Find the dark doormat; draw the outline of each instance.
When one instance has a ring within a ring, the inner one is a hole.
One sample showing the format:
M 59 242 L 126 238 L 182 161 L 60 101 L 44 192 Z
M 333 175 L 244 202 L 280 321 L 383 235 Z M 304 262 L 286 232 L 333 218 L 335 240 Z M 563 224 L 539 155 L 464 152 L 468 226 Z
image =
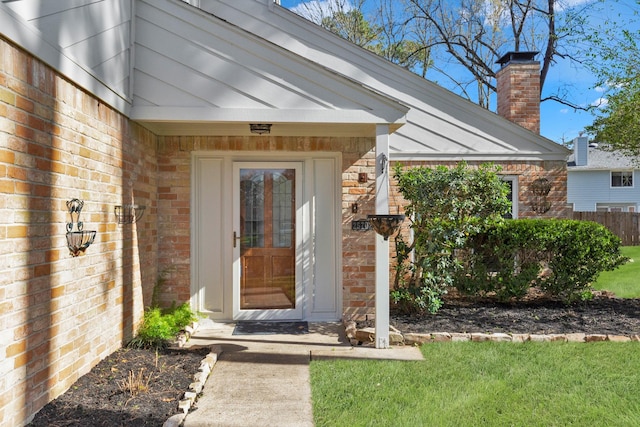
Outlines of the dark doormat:
M 233 335 L 263 335 L 282 334 L 291 335 L 308 334 L 308 323 L 305 321 L 277 322 L 255 321 L 241 321 L 236 323 L 233 333 Z

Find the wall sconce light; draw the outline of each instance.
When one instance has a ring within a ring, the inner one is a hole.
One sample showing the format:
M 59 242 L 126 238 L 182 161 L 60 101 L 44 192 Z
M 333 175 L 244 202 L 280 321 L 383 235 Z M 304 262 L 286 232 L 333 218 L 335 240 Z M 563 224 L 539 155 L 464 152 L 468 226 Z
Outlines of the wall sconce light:
M 272 126 L 272 124 L 250 124 L 250 132 L 256 134 L 262 135 L 263 134 L 269 134 Z
M 146 206 L 134 204 L 135 205 L 129 205 L 115 206 L 114 211 L 116 218 L 118 224 L 132 224 L 138 222 L 141 218 L 146 208 Z
M 530 188 L 533 194 L 532 207 L 533 211 L 539 214 L 543 214 L 549 211 L 551 207 L 551 203 L 547 201 L 547 197 L 551 189 L 551 183 L 548 179 L 544 178 L 538 178 L 531 184 Z
M 71 218 L 71 222 L 67 223 L 66 228 L 67 231 L 66 236 L 68 247 L 72 256 L 76 257 L 85 251 L 94 241 L 96 235 L 96 231 L 89 231 L 83 230 L 83 223 L 79 219 L 84 203 L 83 201 L 74 198 L 66 203 Z M 74 225 L 77 231 L 73 231 Z

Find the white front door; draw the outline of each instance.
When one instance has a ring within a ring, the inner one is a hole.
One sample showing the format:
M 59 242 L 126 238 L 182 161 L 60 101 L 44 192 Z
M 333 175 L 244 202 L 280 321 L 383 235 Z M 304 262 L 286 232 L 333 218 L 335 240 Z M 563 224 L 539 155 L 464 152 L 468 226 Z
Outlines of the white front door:
M 304 296 L 302 282 L 303 275 L 301 259 L 298 255 L 298 248 L 302 247 L 302 233 L 297 230 L 302 222 L 302 164 L 297 162 L 259 163 L 236 162 L 233 169 L 234 219 L 234 292 L 234 319 L 262 319 L 277 320 L 302 318 Z
M 315 156 L 304 153 L 242 153 L 201 152 L 193 154 L 191 257 L 192 266 L 191 289 L 193 308 L 214 320 L 262 319 L 267 320 L 339 320 L 341 313 L 341 191 L 340 155 L 322 154 Z

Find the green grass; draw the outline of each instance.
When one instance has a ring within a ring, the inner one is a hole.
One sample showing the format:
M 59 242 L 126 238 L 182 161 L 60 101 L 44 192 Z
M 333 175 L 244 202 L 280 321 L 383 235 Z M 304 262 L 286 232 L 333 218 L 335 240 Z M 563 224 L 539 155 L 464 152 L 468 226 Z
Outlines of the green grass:
M 626 246 L 621 248 L 622 254 L 632 260 L 613 271 L 608 271 L 601 273 L 597 280 L 593 285 L 594 288 L 601 290 L 607 290 L 615 293 L 616 296 L 623 298 L 640 298 L 640 280 L 637 279 L 640 277 L 640 246 Z
M 311 363 L 311 379 L 315 422 L 317 426 L 598 426 L 640 426 L 640 343 L 526 343 L 473 343 L 429 344 L 422 347 L 425 362 L 410 362 L 354 360 L 316 361 Z

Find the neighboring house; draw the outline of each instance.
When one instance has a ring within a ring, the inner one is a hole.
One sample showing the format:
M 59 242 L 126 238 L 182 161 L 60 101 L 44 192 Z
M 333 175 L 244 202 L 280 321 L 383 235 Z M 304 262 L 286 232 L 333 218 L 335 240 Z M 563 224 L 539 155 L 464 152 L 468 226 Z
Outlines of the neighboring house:
M 574 140 L 574 153 L 568 158 L 567 198 L 574 211 L 639 212 L 640 196 L 640 177 L 639 173 L 640 165 L 634 158 L 612 151 L 607 151 L 599 148 L 597 144 L 589 143 L 587 137 L 579 137 Z
M 268 320 L 297 319 L 328 321 L 376 314 L 375 288 L 382 301 L 387 298 L 383 276 L 389 248 L 372 233 L 353 229 L 351 222 L 403 202 L 387 192 L 389 166 L 401 161 L 406 166 L 490 162 L 500 164 L 513 189 L 514 217 L 566 215 L 566 149 L 539 135 L 539 65 L 530 53 L 505 55 L 498 80 L 500 117 L 320 28 L 269 0 L 17 0 L 0 3 L 0 417 L 6 425 L 21 425 L 101 360 L 131 338 L 158 283 L 163 303 L 190 301 L 194 308 L 217 320 L 259 319 Z M 67 224 L 73 221 L 97 232 L 94 242 L 77 258 L 68 254 Z M 147 206 L 139 221 L 119 224 L 114 209 L 132 205 Z M 536 213 L 532 184 L 546 179 L 548 211 Z M 66 203 L 75 198 L 85 202 L 79 218 L 71 216 Z

